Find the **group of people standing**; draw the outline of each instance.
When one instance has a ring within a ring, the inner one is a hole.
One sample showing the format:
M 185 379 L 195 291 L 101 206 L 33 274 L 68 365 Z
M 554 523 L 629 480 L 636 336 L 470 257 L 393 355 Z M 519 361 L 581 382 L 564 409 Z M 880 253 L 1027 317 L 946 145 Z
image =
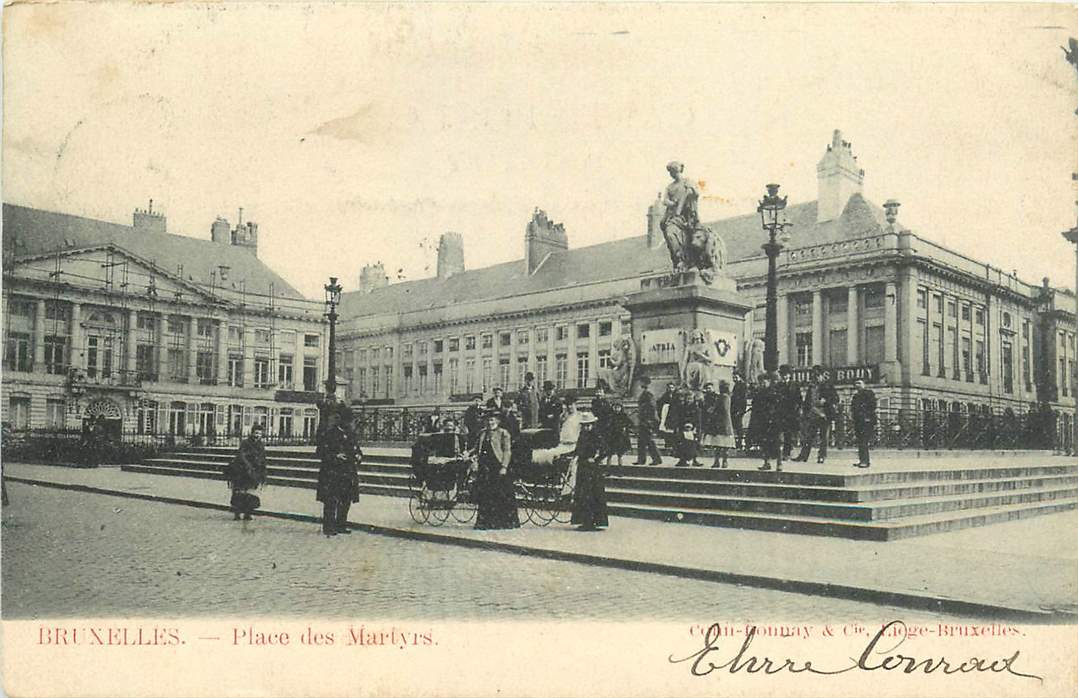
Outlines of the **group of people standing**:
M 358 465 L 362 462 L 363 454 L 357 440 L 353 414 L 346 404 L 329 399 L 323 407 L 323 417 L 317 436 L 316 455 L 320 462 L 315 500 L 323 504 L 322 531 L 327 537 L 352 533 L 346 524 L 351 504 L 359 501 L 359 480 Z M 267 481 L 267 462 L 263 440 L 264 426 L 255 422 L 234 458 L 223 469 L 232 494 L 230 508 L 236 521 L 250 521 L 262 502 L 255 492 L 263 488 Z
M 751 443 L 759 447 L 765 461 L 759 470 L 770 470 L 772 459 L 776 471 L 780 471 L 784 460 L 807 462 L 811 456 L 813 448 L 817 449 L 817 463 L 822 465 L 826 461 L 831 430 L 838 413 L 839 397 L 825 370 L 819 366 L 812 367 L 810 384 L 803 390 L 793 379 L 792 371 L 788 365 L 782 365 L 777 374 L 765 373 L 760 375 L 758 385 L 752 397 L 752 406 L 748 435 Z M 866 387 L 863 380 L 857 380 L 850 410 L 858 446 L 858 461 L 854 466 L 867 469 L 870 465 L 869 444 L 877 422 L 875 394 Z M 795 444 L 799 444 L 800 450 L 796 456 L 792 456 Z
M 642 392 L 638 399 L 637 412 L 638 454 L 635 464 L 644 465 L 648 456 L 652 465 L 660 465 L 662 461 L 655 440 L 657 436 L 662 435 L 668 448 L 673 450 L 678 459 L 675 467 L 704 466 L 698 458 L 703 449 L 714 449 L 713 468 L 729 467 L 729 450 L 740 446 L 742 421 L 745 413 L 746 393 L 740 377 L 735 375 L 733 388 L 727 381 L 719 381 L 717 391 L 713 382 L 704 384 L 702 391 L 694 391 L 683 385 L 667 384 L 665 392 L 656 400 L 650 390 L 650 379 L 642 379 Z

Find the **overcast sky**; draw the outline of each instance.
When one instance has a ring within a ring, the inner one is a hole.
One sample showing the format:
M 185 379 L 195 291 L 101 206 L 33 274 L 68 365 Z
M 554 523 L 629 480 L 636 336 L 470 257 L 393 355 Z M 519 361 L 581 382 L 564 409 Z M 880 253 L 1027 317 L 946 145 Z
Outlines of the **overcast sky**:
M 1059 47 L 1078 30 L 1069 7 L 821 7 L 426 5 L 402 8 L 367 5 L 109 5 L 6 6 L 5 14 L 3 201 L 128 223 L 133 209 L 153 198 L 174 232 L 206 238 L 217 214 L 235 221 L 238 206 L 260 226 L 260 257 L 304 292 L 315 295 L 330 274 L 353 290 L 362 264 L 378 260 L 412 280 L 433 274 L 436 237 L 447 229 L 464 233 L 467 266 L 478 267 L 522 257 L 524 228 L 537 205 L 565 224 L 573 248 L 645 233 L 645 209 L 666 183 L 665 162 L 682 159 L 690 176 L 705 182 L 704 219 L 751 213 L 767 181 L 778 181 L 793 202 L 816 199 L 815 165 L 838 127 L 866 170 L 865 195 L 878 204 L 891 197 L 902 201 L 900 219 L 917 232 L 1036 282 L 1047 274 L 1057 284 L 1073 285 L 1075 254 L 1058 233 L 1074 225 L 1078 80 Z

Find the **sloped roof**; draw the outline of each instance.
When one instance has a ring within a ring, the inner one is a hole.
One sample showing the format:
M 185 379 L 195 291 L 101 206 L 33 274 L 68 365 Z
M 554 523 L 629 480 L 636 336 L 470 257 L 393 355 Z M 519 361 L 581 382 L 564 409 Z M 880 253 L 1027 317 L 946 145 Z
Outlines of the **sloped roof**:
M 344 320 L 370 316 L 429 309 L 476 301 L 557 289 L 561 287 L 622 279 L 670 269 L 669 255 L 665 244 L 649 249 L 644 235 L 552 253 L 534 274 L 528 276 L 523 259 L 459 273 L 447 279 L 430 278 L 391 284 L 368 292 L 355 291 L 342 295 L 341 313 Z M 817 201 L 789 205 L 786 216 L 793 223 L 790 247 L 797 248 L 870 236 L 881 232 L 885 220 L 883 209 L 869 202 L 860 194 L 853 194 L 839 219 L 817 223 Z M 707 223 L 724 239 L 730 262 L 763 254 L 761 246 L 765 240 L 757 213 Z
M 4 203 L 3 208 L 3 248 L 5 253 L 20 256 L 53 252 L 59 250 L 105 244 L 112 244 L 146 260 L 150 260 L 163 269 L 173 273 L 183 264 L 183 279 L 204 286 L 210 286 L 212 273 L 221 265 L 230 267 L 228 283 L 237 284 L 245 279 L 247 293 L 269 294 L 271 283 L 276 297 L 303 299 L 302 294 L 248 250 L 203 239 L 173 234 L 159 234 L 136 230 L 131 226 Z

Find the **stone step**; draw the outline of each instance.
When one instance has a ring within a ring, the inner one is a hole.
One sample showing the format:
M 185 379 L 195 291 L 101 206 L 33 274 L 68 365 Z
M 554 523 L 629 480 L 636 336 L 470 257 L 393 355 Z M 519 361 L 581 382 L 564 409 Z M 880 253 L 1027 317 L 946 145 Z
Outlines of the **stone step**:
M 657 506 L 676 512 L 688 509 L 737 512 L 753 512 L 790 516 L 853 521 L 882 521 L 954 511 L 1047 501 L 1078 496 L 1078 486 L 1070 486 L 1025 490 L 1015 492 L 905 500 L 889 500 L 882 503 L 851 503 L 803 500 L 725 497 L 688 494 L 669 494 L 607 486 L 608 502 Z

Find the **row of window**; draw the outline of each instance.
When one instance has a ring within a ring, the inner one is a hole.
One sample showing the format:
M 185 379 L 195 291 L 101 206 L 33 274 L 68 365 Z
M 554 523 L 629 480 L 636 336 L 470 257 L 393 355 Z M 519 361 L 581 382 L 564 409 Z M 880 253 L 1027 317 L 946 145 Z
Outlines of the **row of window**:
M 531 332 L 534 331 L 536 345 L 543 345 L 549 342 L 551 329 L 556 342 L 563 342 L 568 340 L 570 332 L 569 325 L 559 325 L 552 327 L 539 327 L 494 333 L 488 333 L 443 339 L 423 340 L 401 344 L 402 358 L 411 359 L 416 356 L 425 357 L 429 354 L 435 355 L 459 352 L 462 346 L 464 351 L 474 351 L 478 347 L 483 350 L 490 350 L 494 348 L 496 335 L 498 347 L 506 348 L 513 346 L 513 338 L 515 333 L 517 346 L 528 346 L 531 341 Z M 380 360 L 380 352 L 385 351 L 387 361 L 392 359 L 392 347 L 378 348 L 366 347 L 356 351 L 356 362 L 358 366 L 378 364 Z M 591 323 L 585 322 L 575 324 L 575 338 L 580 339 L 589 339 L 591 335 Z M 598 334 L 599 338 L 612 336 L 613 330 L 613 322 L 608 320 L 598 322 Z

